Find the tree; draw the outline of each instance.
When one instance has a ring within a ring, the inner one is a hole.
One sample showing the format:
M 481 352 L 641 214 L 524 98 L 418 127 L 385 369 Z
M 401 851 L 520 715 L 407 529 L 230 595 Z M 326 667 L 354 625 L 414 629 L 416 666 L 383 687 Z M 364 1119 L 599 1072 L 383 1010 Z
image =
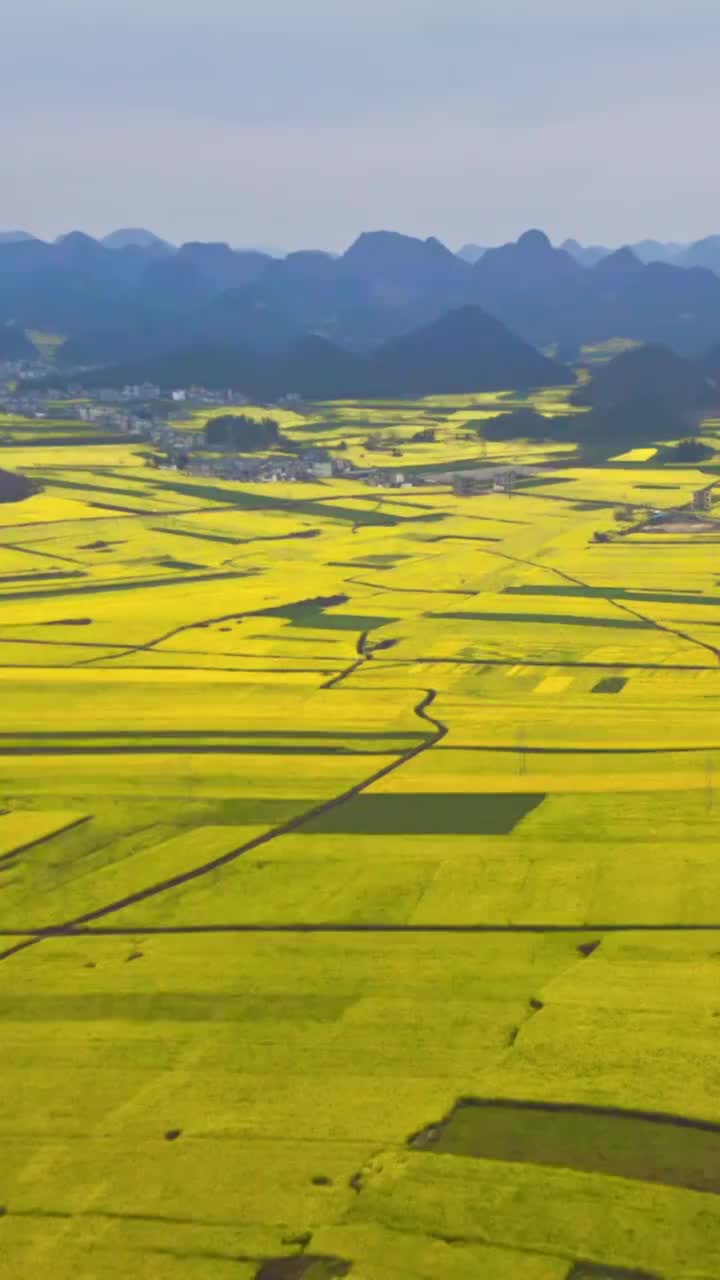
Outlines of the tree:
M 245 415 L 226 414 L 207 420 L 205 431 L 205 441 L 208 448 L 245 453 L 270 450 L 279 446 L 282 442 L 278 423 L 270 417 L 258 421 Z
M 713 457 L 715 451 L 698 439 L 686 439 L 679 441 L 675 446 L 668 445 L 659 450 L 655 462 L 682 463 L 695 463 L 705 461 Z

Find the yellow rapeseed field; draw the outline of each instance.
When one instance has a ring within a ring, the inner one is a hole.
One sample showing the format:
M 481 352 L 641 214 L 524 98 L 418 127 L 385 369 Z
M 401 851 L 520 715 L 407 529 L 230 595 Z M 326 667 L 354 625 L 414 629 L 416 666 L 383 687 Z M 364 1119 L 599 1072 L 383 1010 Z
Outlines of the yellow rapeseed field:
M 0 993 L 4 1068 L 0 1104 L 0 1277 L 162 1280 L 357 1276 L 359 1280 L 631 1280 L 712 1280 L 720 1274 L 720 1106 L 716 1075 L 720 777 L 720 591 L 712 517 L 694 532 L 685 512 L 658 531 L 652 512 L 681 510 L 714 473 L 653 464 L 653 449 L 633 450 L 600 467 L 580 467 L 573 446 L 485 445 L 472 420 L 529 402 L 547 414 L 569 412 L 565 391 L 310 406 L 279 415 L 287 436 L 405 475 L 394 489 L 347 479 L 256 485 L 151 470 L 129 445 L 5 446 L 6 461 L 42 483 L 36 497 L 0 507 Z M 536 467 L 507 491 L 457 496 L 446 473 L 455 463 L 499 460 Z M 379 434 L 400 456 L 366 447 Z M 403 488 L 425 466 L 430 483 Z M 432 424 L 434 441 L 410 440 Z

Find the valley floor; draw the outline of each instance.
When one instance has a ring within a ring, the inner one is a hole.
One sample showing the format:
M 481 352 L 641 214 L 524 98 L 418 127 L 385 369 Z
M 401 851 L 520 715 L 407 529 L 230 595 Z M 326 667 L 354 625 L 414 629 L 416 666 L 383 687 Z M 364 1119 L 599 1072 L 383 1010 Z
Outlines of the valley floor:
M 130 449 L 98 446 L 30 461 L 43 493 L 0 509 L 0 1006 L 4 1047 L 0 1101 L 0 1277 L 52 1274 L 55 1280 L 355 1277 L 360 1280 L 709 1280 L 720 1275 L 720 864 L 717 857 L 720 763 L 720 533 L 629 532 L 600 543 L 618 504 L 677 505 L 713 477 L 639 462 L 544 473 L 516 491 L 459 499 L 445 486 L 376 492 L 345 482 L 256 487 L 149 470 Z

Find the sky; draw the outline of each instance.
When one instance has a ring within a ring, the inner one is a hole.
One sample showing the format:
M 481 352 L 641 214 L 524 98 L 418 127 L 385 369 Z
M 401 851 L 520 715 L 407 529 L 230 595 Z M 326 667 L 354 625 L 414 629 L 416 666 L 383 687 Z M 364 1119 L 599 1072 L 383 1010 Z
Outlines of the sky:
M 484 245 L 504 242 L 535 225 L 559 241 L 568 236 L 613 245 L 647 237 L 687 241 L 720 230 L 720 167 L 715 162 L 713 125 L 720 107 L 720 5 L 714 0 L 401 0 L 3 0 L 0 27 L 0 229 L 21 228 L 47 238 L 79 227 L 96 236 L 120 226 L 145 226 L 176 242 L 198 239 L 274 247 L 344 249 L 361 230 L 392 229 L 419 236 L 436 235 L 455 249 L 468 240 Z

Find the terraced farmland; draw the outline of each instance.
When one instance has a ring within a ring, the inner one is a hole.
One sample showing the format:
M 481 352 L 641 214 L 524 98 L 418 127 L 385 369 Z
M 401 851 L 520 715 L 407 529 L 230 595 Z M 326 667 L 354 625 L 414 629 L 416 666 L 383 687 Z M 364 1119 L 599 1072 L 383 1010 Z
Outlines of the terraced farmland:
M 0 1275 L 161 1280 L 354 1276 L 371 1280 L 715 1280 L 720 1273 L 719 1133 L 720 775 L 720 534 L 660 533 L 614 523 L 614 506 L 671 508 L 713 476 L 632 456 L 601 468 L 540 469 L 530 487 L 460 499 L 445 485 L 376 491 L 352 481 L 258 486 L 153 471 L 126 445 L 9 445 L 6 460 L 43 483 L 42 493 L 0 508 L 0 1001 L 4 1049 L 0 1114 Z M 400 433 L 462 410 L 448 398 L 412 406 L 329 405 L 317 413 L 327 430 L 388 414 Z M 474 446 L 445 425 L 434 445 L 438 467 Z M 311 423 L 292 414 L 282 429 L 312 436 Z

